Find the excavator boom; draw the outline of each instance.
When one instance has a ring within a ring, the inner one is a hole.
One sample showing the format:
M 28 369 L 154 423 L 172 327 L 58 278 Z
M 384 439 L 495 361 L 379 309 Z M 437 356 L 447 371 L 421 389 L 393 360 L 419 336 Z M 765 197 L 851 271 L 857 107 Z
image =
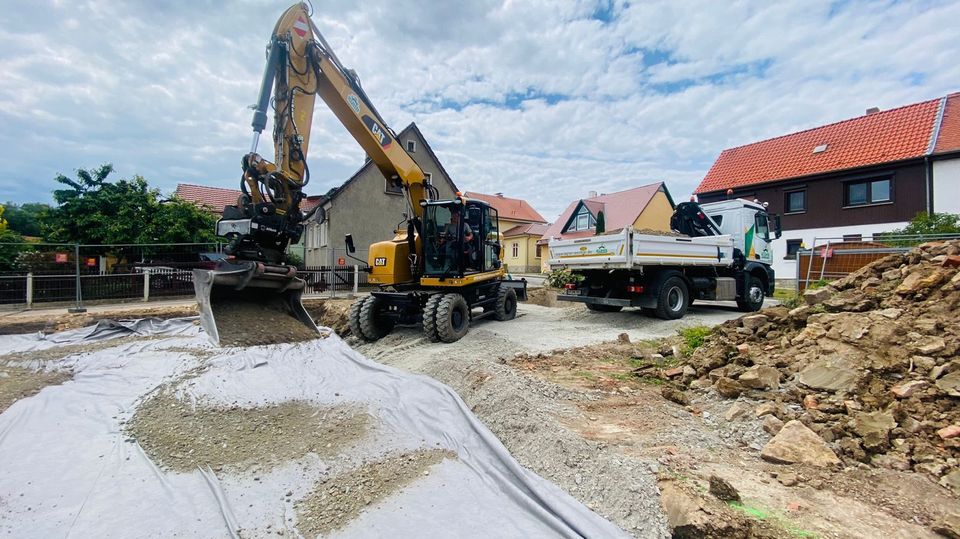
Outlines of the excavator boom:
M 224 208 L 223 218 L 217 222 L 217 234 L 230 241 L 224 250 L 231 258 L 212 270 L 194 270 L 195 290 L 200 307 L 202 325 L 215 343 L 222 341 L 226 330 L 242 331 L 261 322 L 257 320 L 233 322 L 233 328 L 218 327 L 219 314 L 248 309 L 252 304 L 287 313 L 289 320 L 297 320 L 313 331 L 318 330 L 299 302 L 305 282 L 296 276 L 296 269 L 286 263 L 286 248 L 302 236 L 305 222 L 314 217 L 319 207 L 305 214 L 300 209 L 304 187 L 310 182 L 310 170 L 306 160 L 316 97 L 320 97 L 356 140 L 387 179 L 406 192 L 411 223 L 418 223 L 423 211 L 420 201 L 429 200 L 433 188 L 424 182 L 425 174 L 402 146 L 366 95 L 355 72 L 343 66 L 310 18 L 309 5 L 300 2 L 287 9 L 276 23 L 268 47 L 267 61 L 252 122 L 254 134 L 251 151 L 242 158 L 241 196 L 236 205 Z M 272 163 L 256 152 L 271 107 L 274 111 L 273 133 L 274 153 Z M 411 225 L 409 234 L 411 242 L 417 228 Z M 286 334 L 278 327 L 277 334 Z

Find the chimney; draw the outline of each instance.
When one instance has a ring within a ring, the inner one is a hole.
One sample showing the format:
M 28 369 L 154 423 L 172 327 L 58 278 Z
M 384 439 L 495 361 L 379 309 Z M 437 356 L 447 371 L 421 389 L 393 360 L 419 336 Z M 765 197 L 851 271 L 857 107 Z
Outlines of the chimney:
M 597 191 L 589 191 L 589 195 L 588 198 L 596 198 L 598 195 Z
M 880 112 L 880 109 L 877 107 L 873 107 L 866 109 L 866 115 L 870 115 L 875 114 Z

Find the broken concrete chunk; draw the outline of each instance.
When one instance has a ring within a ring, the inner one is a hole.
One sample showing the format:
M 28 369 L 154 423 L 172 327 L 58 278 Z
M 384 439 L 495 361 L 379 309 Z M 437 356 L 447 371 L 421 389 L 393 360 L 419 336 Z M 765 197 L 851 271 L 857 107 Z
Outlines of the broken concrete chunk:
M 770 462 L 787 464 L 800 463 L 821 467 L 828 467 L 840 464 L 840 460 L 821 437 L 797 420 L 791 420 L 764 446 L 761 452 L 761 457 Z
M 895 385 L 891 388 L 891 392 L 896 398 L 901 399 L 909 398 L 918 391 L 924 388 L 928 383 L 927 381 L 919 380 L 915 380 Z
M 756 389 L 772 389 L 779 388 L 779 372 L 776 368 L 767 366 L 761 366 L 757 365 L 747 369 L 739 378 L 739 382 L 744 386 Z
M 855 415 L 854 420 L 854 431 L 862 438 L 864 446 L 869 449 L 875 449 L 886 447 L 889 441 L 889 432 L 898 425 L 893 417 L 892 412 L 888 411 L 878 411 L 874 412 L 862 412 Z
M 771 402 L 765 402 L 756 407 L 754 414 L 756 418 L 762 417 L 768 415 L 776 415 L 779 407 L 775 403 Z
M 748 416 L 752 410 L 750 405 L 741 401 L 735 403 L 725 412 L 724 416 L 727 421 L 734 421 Z
M 820 288 L 818 289 L 809 289 L 804 292 L 804 301 L 809 305 L 813 305 L 821 303 L 829 298 L 832 294 L 831 290 L 827 288 Z
M 948 395 L 960 397 L 960 371 L 956 371 L 949 374 L 945 375 L 938 379 L 935 383 L 937 387 Z
M 742 344 L 738 344 L 736 348 L 738 353 L 745 356 L 749 354 L 750 350 L 750 348 L 749 344 L 745 343 L 740 343 Z
M 715 384 L 716 391 L 724 398 L 736 398 L 742 393 L 743 387 L 736 381 L 727 377 L 720 377 Z
M 878 314 L 889 319 L 897 319 L 902 315 L 903 311 L 902 309 L 894 308 L 888 308 L 881 310 L 877 311 Z
M 952 490 L 956 493 L 960 494 L 960 469 L 955 469 L 942 477 L 939 482 L 940 485 Z
M 797 375 L 797 379 L 800 384 L 811 388 L 832 391 L 850 391 L 853 387 L 858 377 L 858 373 L 854 370 L 841 365 L 835 364 L 829 361 L 823 361 L 812 364 Z
M 938 336 L 925 336 L 922 342 L 916 344 L 915 347 L 918 353 L 926 355 L 937 353 L 945 349 L 946 344 L 943 338 Z
M 760 327 L 769 322 L 769 317 L 765 315 L 761 314 L 754 314 L 756 315 L 744 316 L 741 320 L 743 327 L 754 330 Z
M 932 527 L 933 531 L 949 539 L 960 539 L 960 513 L 955 513 L 946 516 L 938 522 Z
M 955 437 L 960 436 L 960 425 L 950 425 L 941 429 L 937 430 L 937 434 L 940 438 L 945 440 L 951 438 Z
M 762 421 L 761 426 L 765 432 L 771 435 L 777 435 L 784 425 L 784 423 L 774 415 L 766 415 Z

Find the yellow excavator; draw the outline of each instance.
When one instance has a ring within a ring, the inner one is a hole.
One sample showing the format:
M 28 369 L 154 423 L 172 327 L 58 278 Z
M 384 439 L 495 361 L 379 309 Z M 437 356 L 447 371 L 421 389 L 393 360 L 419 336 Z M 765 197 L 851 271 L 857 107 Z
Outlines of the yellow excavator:
M 485 203 L 461 196 L 440 202 L 436 191 L 367 97 L 355 72 L 343 66 L 310 18 L 310 6 L 300 2 L 286 10 L 276 24 L 267 51 L 267 62 L 252 122 L 254 132 L 252 148 L 242 159 L 241 197 L 236 205 L 226 207 L 216 233 L 229 241 L 224 250 L 229 258 L 212 270 L 194 270 L 194 279 L 203 328 L 214 342 L 220 342 L 217 316 L 243 306 L 284 313 L 316 332 L 317 327 L 300 302 L 305 283 L 297 277 L 296 268 L 285 263 L 286 247 L 300 239 L 306 220 L 323 218 L 318 207 L 306 213 L 299 210 L 310 175 L 306 159 L 315 100 L 318 94 L 388 180 L 405 192 L 408 206 L 406 227 L 396 231 L 394 239 L 371 245 L 365 270 L 379 289 L 351 305 L 350 329 L 363 340 L 379 340 L 397 325 L 421 323 L 430 341 L 454 342 L 466 334 L 471 319 L 488 315 L 503 320 L 514 318 L 518 299 L 526 299 L 526 281 L 506 279 L 496 210 Z M 267 110 L 274 108 L 274 162 L 270 162 L 257 153 L 258 140 L 267 123 Z M 349 234 L 345 239 L 349 253 L 356 253 Z

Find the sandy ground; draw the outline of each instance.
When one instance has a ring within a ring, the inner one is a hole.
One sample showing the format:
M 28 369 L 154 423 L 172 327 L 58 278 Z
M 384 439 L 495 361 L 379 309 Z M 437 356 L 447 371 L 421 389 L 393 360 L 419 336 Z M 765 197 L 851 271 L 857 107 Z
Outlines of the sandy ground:
M 614 340 L 623 332 L 636 341 L 674 335 L 679 327 L 705 324 L 712 325 L 740 315 L 731 305 L 720 308 L 695 305 L 685 319 L 669 322 L 647 317 L 636 310 L 613 313 L 594 313 L 581 306 L 573 308 L 553 308 L 521 303 L 517 319 L 509 322 L 482 320 L 474 324 L 465 338 L 453 344 L 432 344 L 423 339 L 420 328 L 398 328 L 383 340 L 368 344 L 353 343 L 358 351 L 377 361 L 431 376 L 453 387 L 478 416 L 500 439 L 520 463 L 562 487 L 589 507 L 638 537 L 662 537 L 667 535 L 666 521 L 658 497 L 657 476 L 660 466 L 655 459 L 626 453 L 610 447 L 608 443 L 588 439 L 563 423 L 583 415 L 579 406 L 599 399 L 594 393 L 569 389 L 532 376 L 506 364 L 520 352 L 535 353 Z

